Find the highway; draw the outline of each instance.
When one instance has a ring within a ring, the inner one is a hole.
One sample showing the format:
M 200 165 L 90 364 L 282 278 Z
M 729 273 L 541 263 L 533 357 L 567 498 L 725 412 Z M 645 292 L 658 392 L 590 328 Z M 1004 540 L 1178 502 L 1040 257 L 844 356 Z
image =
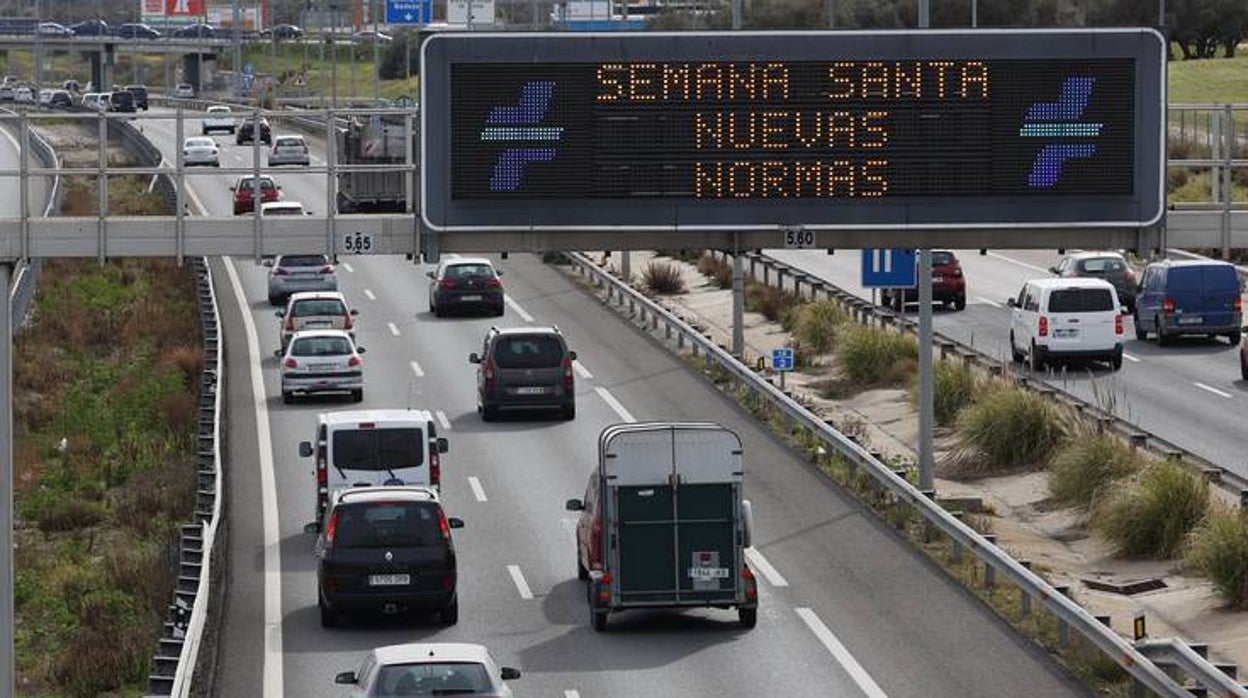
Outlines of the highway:
M 314 486 L 310 462 L 297 457 L 297 442 L 311 437 L 316 412 L 351 407 L 331 399 L 282 406 L 272 350 L 278 345 L 277 322 L 266 300 L 265 269 L 248 258 L 213 261 L 227 349 L 229 580 L 216 688 L 219 695 L 334 695 L 333 674 L 355 669 L 367 648 L 385 644 L 426 640 L 482 642 L 500 662 L 525 672 L 511 687 L 521 696 L 915 696 L 1086 695 L 1086 691 L 868 512 L 781 445 L 668 351 L 626 324 L 555 270 L 523 254 L 501 262 L 510 305 L 504 318 L 434 318 L 427 312 L 425 267 L 394 257 L 343 257 L 338 268 L 341 290 L 360 312 L 358 342 L 367 348 L 365 407 L 422 407 L 436 411 L 451 445 L 442 467 L 447 512 L 467 522 L 458 534 L 460 623 L 443 629 L 429 618 L 416 623 L 361 621 L 329 631 L 318 624 L 312 539 L 301 530 L 312 514 Z M 590 629 L 582 584 L 575 579 L 573 516 L 562 509 L 566 498 L 582 495 L 602 427 L 628 419 L 711 420 L 726 424 L 742 435 L 747 457 L 746 495 L 754 502 L 761 611 L 757 628 L 741 630 L 732 611 L 632 612 L 613 616 L 606 634 Z M 475 413 L 474 368 L 466 360 L 491 324 L 559 324 L 581 359 L 577 377 L 578 415 L 574 422 L 516 419 L 485 425 Z M 208 171 L 188 181 L 192 213 L 229 216 L 231 179 Z M 275 174 L 286 195 L 320 212 L 326 200 L 325 176 Z M 140 118 L 147 136 L 174 159 L 174 123 Z M 222 135 L 226 165 L 250 165 L 251 148 Z
M 1248 429 L 1248 383 L 1239 379 L 1238 348 L 1230 346 L 1225 339 L 1179 338 L 1172 346 L 1158 347 L 1155 339 L 1136 341 L 1131 321 L 1126 324 L 1124 364 L 1119 373 L 1102 364 L 1072 368 L 1066 372 L 1046 370 L 1047 381 L 1096 404 L 1113 407 L 1118 414 L 1145 429 L 1239 475 L 1248 478 L 1248 461 L 1243 460 L 1243 436 Z M 1050 276 L 1046 270 L 1061 258 L 1055 250 L 990 251 L 982 257 L 977 250 L 958 250 L 967 283 L 967 308 L 960 312 L 937 308 L 934 314 L 934 329 L 1008 361 L 1010 309 L 1005 305 L 1008 298 L 1017 296 L 1025 280 Z M 860 285 L 860 252 L 848 249 L 829 256 L 823 251 L 769 250 L 767 254 L 870 300 L 871 292 Z M 1015 364 L 1015 371 L 1028 371 L 1022 364 Z
M 9 122 L 13 128 L 0 128 L 0 161 L 4 168 L 17 169 L 20 165 L 20 144 L 17 134 L 17 120 Z M 0 177 L 0 215 L 16 218 L 20 215 L 20 183 L 17 177 Z M 42 216 L 47 205 L 48 187 L 48 179 L 43 177 L 30 177 L 28 197 L 28 210 L 30 216 Z M 39 167 L 43 166 L 31 152 L 30 167 Z

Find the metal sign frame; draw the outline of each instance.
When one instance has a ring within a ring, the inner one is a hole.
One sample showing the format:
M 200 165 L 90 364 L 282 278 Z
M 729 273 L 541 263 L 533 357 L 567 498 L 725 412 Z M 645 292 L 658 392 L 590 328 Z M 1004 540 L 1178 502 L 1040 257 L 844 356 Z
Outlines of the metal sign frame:
M 633 249 L 664 242 L 670 247 L 673 233 L 679 233 L 682 243 L 725 246 L 728 234 L 738 232 L 748 247 L 776 247 L 779 229 L 799 227 L 819 232 L 817 246 L 864 247 L 989 246 L 994 247 L 1047 247 L 1080 244 L 1124 244 L 1136 248 L 1140 229 L 1158 224 L 1164 213 L 1164 146 L 1165 62 L 1164 39 L 1152 28 L 1131 29 L 1027 30 L 943 30 L 862 32 L 504 33 L 440 34 L 422 45 L 422 214 L 424 225 L 452 242 L 474 233 L 497 241 L 516 240 L 508 249 L 558 246 L 559 239 L 586 249 Z M 1097 217 L 1109 197 L 1046 195 L 1032 198 L 1033 206 L 1057 210 L 1056 219 L 1027 221 L 1016 216 L 1018 197 L 1001 197 L 993 216 L 967 214 L 964 200 L 923 202 L 943 209 L 945 220 L 922 220 L 907 203 L 886 221 L 827 205 L 816 217 L 817 200 L 772 200 L 752 209 L 724 207 L 705 215 L 660 198 L 586 199 L 451 199 L 451 145 L 450 67 L 455 64 L 490 63 L 529 64 L 555 63 L 576 64 L 631 60 L 744 61 L 761 56 L 797 62 L 852 57 L 1028 59 L 1076 60 L 1109 58 L 1133 60 L 1134 77 L 1134 193 L 1116 199 L 1117 215 Z

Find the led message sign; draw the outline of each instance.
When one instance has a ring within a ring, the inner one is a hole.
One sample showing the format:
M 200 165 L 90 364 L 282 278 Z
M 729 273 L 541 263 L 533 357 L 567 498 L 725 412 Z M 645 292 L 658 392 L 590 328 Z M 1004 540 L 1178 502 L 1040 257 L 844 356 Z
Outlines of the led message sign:
M 1149 30 L 622 35 L 470 35 L 433 37 L 424 48 L 424 210 L 427 224 L 436 229 L 753 229 L 792 225 L 820 228 L 1149 224 L 1161 213 L 1162 43 Z

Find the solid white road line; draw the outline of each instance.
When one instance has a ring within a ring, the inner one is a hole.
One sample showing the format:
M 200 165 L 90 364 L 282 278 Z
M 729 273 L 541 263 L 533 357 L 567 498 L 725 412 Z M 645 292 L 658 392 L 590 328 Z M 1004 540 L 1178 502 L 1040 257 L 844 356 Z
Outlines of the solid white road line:
M 588 380 L 593 378 L 593 374 L 578 361 L 573 361 L 573 366 L 577 373 L 584 379 Z
M 975 299 L 978 302 L 984 304 L 989 305 L 996 308 L 1001 308 L 1002 304 L 987 298 L 980 296 L 976 296 Z
M 376 300 L 375 294 L 369 289 L 364 289 L 364 295 L 371 300 Z
M 765 578 L 769 585 L 776 587 L 788 587 L 788 582 L 764 556 L 755 548 L 751 547 L 745 549 L 745 554 L 751 566 Z
M 353 273 L 354 271 L 353 267 L 349 263 L 344 261 L 345 262 L 340 262 L 340 266 L 350 273 Z
M 505 302 L 526 322 L 533 322 L 534 318 L 528 313 L 515 301 L 510 296 L 505 294 Z
M 799 616 L 825 647 L 842 666 L 867 697 L 871 698 L 887 698 L 887 696 L 818 616 L 809 608 L 802 607 L 795 609 Z
M 478 478 L 474 476 L 469 476 L 468 479 L 470 487 L 477 502 L 487 502 L 488 499 Z
M 1229 393 L 1200 382 L 1194 382 L 1193 384 L 1197 387 L 1208 392 L 1218 395 L 1224 398 L 1231 399 L 1234 397 Z
M 1135 363 L 1138 363 L 1142 360 L 1133 355 L 1123 352 L 1123 358 L 1128 361 Z
M 409 365 L 417 378 L 424 377 L 424 372 L 420 365 L 415 360 L 409 362 Z
M 637 421 L 625 407 L 605 388 L 600 386 L 596 386 L 595 390 L 608 405 L 626 422 L 635 422 Z
M 518 565 L 508 565 L 507 569 L 522 599 L 533 599 L 533 594 Z
M 392 335 L 397 337 L 400 336 L 400 332 L 397 326 L 392 322 L 388 322 L 387 326 Z
M 437 410 L 435 414 L 440 424 L 444 430 L 451 430 L 451 424 L 445 412 L 441 410 Z
M 564 691 L 564 698 L 580 698 L 580 695 L 578 691 L 569 689 Z
M 1051 275 L 1048 269 L 1017 260 L 995 252 L 989 251 L 987 255 L 1022 267 L 1048 275 Z
M 268 698 L 280 698 L 283 694 L 283 663 L 281 589 L 281 537 L 278 514 L 272 444 L 259 344 L 255 326 L 240 280 L 230 257 L 224 257 L 223 262 L 242 316 L 247 345 L 255 421 L 256 420 L 262 507 L 264 554 L 264 632 L 263 697 Z

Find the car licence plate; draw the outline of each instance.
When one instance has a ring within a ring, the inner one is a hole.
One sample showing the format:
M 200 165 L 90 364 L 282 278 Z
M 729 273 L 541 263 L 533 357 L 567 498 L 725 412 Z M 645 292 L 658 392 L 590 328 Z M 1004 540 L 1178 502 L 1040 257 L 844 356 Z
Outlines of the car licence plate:
M 935 283 L 940 283 L 944 281 L 944 277 L 942 276 L 933 276 L 931 280 Z
M 484 298 L 480 295 L 464 295 L 460 297 L 460 301 L 465 302 L 481 301 Z
M 1061 338 L 1067 338 L 1074 337 L 1078 336 L 1078 329 L 1054 329 L 1054 337 Z
M 410 575 L 406 574 L 387 574 L 385 575 L 369 575 L 369 586 L 389 586 L 410 585 Z
M 693 579 L 717 579 L 726 578 L 729 576 L 727 568 L 719 567 L 691 567 L 689 570 L 689 577 Z
M 1180 316 L 1178 319 L 1179 324 L 1200 324 L 1203 320 L 1202 316 Z
M 522 387 L 516 388 L 516 395 L 540 395 L 546 393 L 546 388 L 539 386 L 531 386 L 529 387 Z
M 309 369 L 315 371 L 328 371 L 337 368 L 337 366 L 333 364 L 313 364 L 309 365 Z

